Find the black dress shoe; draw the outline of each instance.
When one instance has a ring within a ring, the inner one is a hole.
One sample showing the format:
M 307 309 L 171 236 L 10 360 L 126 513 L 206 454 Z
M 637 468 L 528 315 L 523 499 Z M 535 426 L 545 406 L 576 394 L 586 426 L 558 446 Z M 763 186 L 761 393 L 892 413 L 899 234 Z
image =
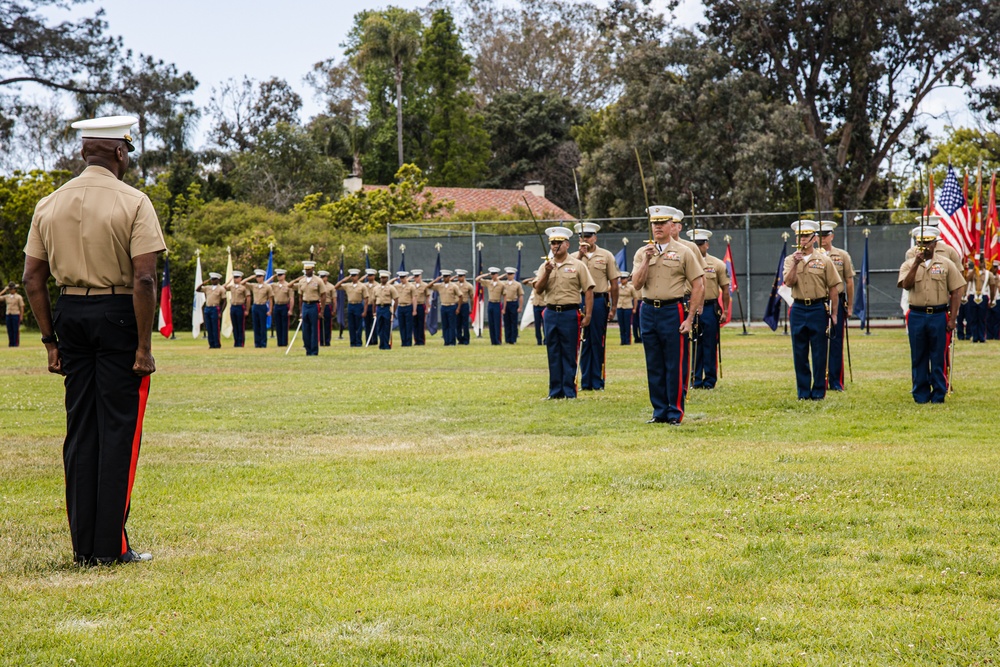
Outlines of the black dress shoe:
M 152 560 L 153 558 L 152 554 L 148 552 L 144 552 L 140 553 L 130 548 L 120 557 L 120 563 L 141 562 L 147 562 Z
M 655 417 L 650 419 L 645 423 L 649 424 L 658 423 L 669 423 L 669 420 L 668 420 L 664 418 L 657 418 Z

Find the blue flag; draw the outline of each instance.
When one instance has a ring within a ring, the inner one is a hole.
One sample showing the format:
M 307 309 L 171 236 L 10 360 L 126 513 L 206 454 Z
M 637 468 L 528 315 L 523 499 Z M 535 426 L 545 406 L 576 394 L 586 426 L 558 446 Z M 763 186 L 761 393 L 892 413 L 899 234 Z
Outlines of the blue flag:
M 853 308 L 853 315 L 860 319 L 860 328 L 865 328 L 868 316 L 868 312 L 866 300 L 866 294 L 869 283 L 869 262 L 868 239 L 866 236 L 864 253 L 861 268 L 859 289 L 855 297 L 855 302 Z
M 627 263 L 626 246 L 623 245 L 623 247 L 615 256 L 616 265 L 620 272 L 624 272 L 628 270 L 627 267 Z
M 273 248 L 271 248 L 269 253 L 269 257 L 267 266 L 266 270 L 265 281 L 270 281 L 274 274 L 273 259 Z M 271 327 L 271 315 L 267 315 L 266 328 L 269 330 Z
M 427 331 L 432 335 L 437 333 L 439 321 L 439 311 L 440 297 L 438 291 L 432 291 L 430 301 L 430 305 L 429 310 L 426 314 L 426 323 Z M 440 251 L 438 251 L 434 272 L 434 279 L 441 277 L 441 266 Z
M 783 246 L 778 262 L 775 276 L 763 319 L 774 332 L 777 328 L 780 317 L 780 308 L 782 299 L 778 292 L 779 287 L 783 284 L 783 267 L 787 252 L 787 240 Z
M 336 318 L 339 326 L 342 330 L 347 324 L 346 309 L 346 291 L 337 290 L 337 303 L 336 307 L 337 313 Z M 344 258 L 342 253 L 340 260 L 338 278 L 338 282 L 343 280 L 345 276 Z

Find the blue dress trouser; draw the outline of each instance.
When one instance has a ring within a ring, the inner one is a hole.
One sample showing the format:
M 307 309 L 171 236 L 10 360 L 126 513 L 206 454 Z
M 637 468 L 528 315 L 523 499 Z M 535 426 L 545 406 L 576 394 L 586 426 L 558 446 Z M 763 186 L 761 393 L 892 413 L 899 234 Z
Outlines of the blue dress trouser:
M 221 348 L 220 333 L 221 321 L 220 312 L 220 307 L 216 306 L 209 307 L 205 306 L 203 310 L 203 317 L 208 339 L 210 349 Z
M 470 304 L 464 301 L 458 311 L 458 329 L 457 340 L 460 345 L 470 345 Z
M 543 314 L 545 310 L 545 306 L 537 306 L 533 305 L 534 325 L 537 345 L 544 345 L 543 324 Z
M 363 302 L 347 303 L 347 313 L 350 347 L 362 347 L 365 341 L 364 320 L 363 314 L 364 306 Z
M 502 328 L 502 310 L 500 302 L 489 302 L 487 311 L 488 321 L 488 326 L 490 334 L 490 341 L 492 345 L 499 345 L 502 341 L 501 326 Z
M 457 344 L 458 326 L 458 319 L 457 314 L 458 308 L 457 304 L 448 306 L 441 306 L 442 335 L 446 346 L 453 346 Z
M 375 320 L 375 313 L 376 307 L 373 303 L 369 303 L 364 319 L 364 342 L 367 343 L 370 335 L 371 336 Z
M 234 347 L 242 348 L 245 344 L 245 315 L 244 306 L 240 305 L 235 305 L 230 307 L 231 322 L 233 329 L 234 343 Z
M 654 419 L 681 421 L 684 415 L 685 389 L 687 382 L 689 343 L 689 335 L 680 333 L 679 328 L 685 317 L 683 302 L 657 308 L 645 304 L 640 311 L 640 328 L 646 363 L 648 389 Z
M 19 347 L 19 338 L 20 316 L 15 314 L 16 315 L 6 315 L 6 325 L 9 343 L 9 347 Z
M 710 389 L 715 387 L 717 381 L 718 365 L 718 358 L 717 354 L 720 330 L 718 316 L 715 301 L 705 304 L 699 320 L 700 327 L 692 380 L 691 387 Z
M 989 313 L 989 297 L 984 297 L 978 304 L 973 296 L 969 301 L 967 305 L 967 319 L 966 330 L 967 338 L 973 342 L 985 343 L 987 331 L 987 320 Z
M 916 403 L 944 403 L 947 391 L 946 368 L 947 334 L 947 310 L 936 313 L 910 309 L 907 316 L 907 329 L 911 351 L 912 394 Z
M 321 345 L 326 346 L 330 346 L 332 335 L 332 327 L 334 316 L 334 310 L 332 304 L 328 304 L 323 307 L 323 317 L 322 330 Z
M 267 314 L 268 306 L 265 304 L 254 304 L 251 308 L 252 322 L 254 337 L 254 344 L 255 348 L 266 348 L 267 344 Z
M 632 337 L 632 321 L 633 311 L 629 308 L 618 308 L 616 315 L 619 326 L 620 340 L 620 345 L 631 345 Z
M 413 333 L 414 317 L 412 303 L 405 305 L 399 305 L 397 311 L 399 326 L 399 330 L 402 347 L 410 347 L 413 343 Z
M 319 328 L 318 307 L 318 303 L 303 303 L 302 308 L 302 333 L 303 341 L 307 356 L 314 356 L 318 355 L 318 341 L 320 332 Z
M 426 323 L 426 304 L 420 303 L 417 307 L 417 312 L 414 324 L 414 345 L 425 345 Z
M 844 357 L 844 331 L 847 324 L 847 315 L 845 299 L 841 298 L 838 302 L 838 321 L 836 325 L 831 324 L 829 343 L 828 366 L 828 390 L 842 391 L 844 387 L 845 376 Z
M 827 347 L 829 343 L 826 332 L 828 316 L 825 303 L 817 303 L 806 305 L 797 303 L 789 310 L 789 318 L 798 398 L 817 400 L 825 399 L 826 385 L 826 365 L 828 354 Z M 810 374 L 810 352 L 812 360 L 812 369 Z
M 594 294 L 592 314 L 585 338 L 581 345 L 580 358 L 581 390 L 603 390 L 605 383 L 605 370 L 606 338 L 608 309 L 608 300 L 606 295 Z
M 288 343 L 289 319 L 289 304 L 275 304 L 273 309 L 272 318 L 272 324 L 276 335 L 277 345 L 280 347 L 287 347 Z
M 576 377 L 580 330 L 581 313 L 574 308 L 560 312 L 546 307 L 543 318 L 549 370 L 549 398 L 577 398 Z
M 990 340 L 995 340 L 1000 339 L 1000 307 L 993 303 L 988 310 L 987 321 L 987 338 Z
M 379 349 L 386 350 L 391 349 L 392 315 L 390 305 L 378 305 L 376 308 L 376 334 L 378 338 L 379 345 Z
M 515 344 L 517 340 L 518 328 L 519 301 L 506 301 L 503 313 L 504 334 L 505 340 L 508 344 Z

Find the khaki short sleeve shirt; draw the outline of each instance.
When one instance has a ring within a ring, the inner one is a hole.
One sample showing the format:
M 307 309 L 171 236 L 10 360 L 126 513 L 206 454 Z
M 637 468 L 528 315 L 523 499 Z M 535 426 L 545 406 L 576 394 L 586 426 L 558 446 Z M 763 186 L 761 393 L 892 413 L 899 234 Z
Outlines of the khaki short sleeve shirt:
M 504 286 L 503 293 L 505 301 L 518 301 L 521 296 L 523 296 L 524 292 L 523 286 L 518 281 L 505 281 Z
M 543 292 L 543 298 L 546 305 L 565 305 L 580 304 L 582 295 L 588 290 L 594 288 L 594 281 L 586 265 L 581 261 L 572 256 L 568 256 L 564 262 L 556 264 L 549 275 L 547 283 Z M 544 262 L 539 268 L 538 275 L 543 275 L 545 270 Z
M 723 289 L 728 288 L 730 281 L 726 268 L 725 263 L 720 259 L 710 255 L 704 256 L 705 286 L 705 291 L 704 300 L 719 299 Z
M 252 298 L 253 305 L 267 305 L 269 299 L 273 297 L 273 290 L 271 285 L 266 283 L 259 283 L 253 282 L 249 287 Z
M 798 262 L 797 281 L 791 288 L 793 299 L 821 299 L 829 296 L 829 289 L 841 285 L 841 277 L 834 264 L 826 254 L 814 249 L 812 253 Z M 795 261 L 793 256 L 788 256 L 785 261 L 783 268 L 783 280 L 787 280 L 790 271 Z
M 587 266 L 595 285 L 595 292 L 600 293 L 609 292 L 611 283 L 619 278 L 620 273 L 613 254 L 609 251 L 603 248 L 597 248 L 594 252 L 589 255 L 585 254 L 582 260 Z
M 909 291 L 909 306 L 919 307 L 940 306 L 949 302 L 951 292 L 962 287 L 966 286 L 966 281 L 958 267 L 948 259 L 935 253 L 931 260 L 925 262 L 921 262 L 916 274 L 914 285 Z M 898 272 L 897 286 L 902 288 L 902 281 L 909 272 L 914 262 L 920 261 L 914 257 L 905 261 Z
M 456 305 L 461 297 L 461 291 L 456 283 L 451 282 L 447 283 L 438 283 L 431 286 L 432 289 L 440 294 L 441 301 L 441 305 L 446 306 Z
M 641 291 L 641 297 L 658 300 L 669 300 L 681 298 L 690 291 L 691 282 L 704 275 L 704 269 L 699 250 L 697 257 L 688 247 L 673 239 L 663 247 L 659 255 L 654 255 L 649 259 L 645 283 Z M 636 253 L 633 259 L 633 266 L 641 265 L 646 246 L 642 246 Z

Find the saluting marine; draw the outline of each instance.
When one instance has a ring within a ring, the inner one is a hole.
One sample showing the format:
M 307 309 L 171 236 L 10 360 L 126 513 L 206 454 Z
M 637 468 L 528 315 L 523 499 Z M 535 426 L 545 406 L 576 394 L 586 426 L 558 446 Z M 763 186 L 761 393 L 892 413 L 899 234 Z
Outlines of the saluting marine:
M 835 221 L 824 220 L 819 222 L 819 228 L 821 249 L 833 263 L 841 279 L 841 283 L 838 289 L 838 316 L 835 323 L 831 324 L 829 342 L 828 365 L 828 390 L 843 391 L 845 379 L 844 366 L 844 334 L 851 306 L 854 302 L 854 277 L 855 273 L 851 256 L 844 250 L 833 246 L 834 234 L 837 225 Z
M 372 287 L 370 292 L 376 319 L 375 327 L 379 343 L 379 349 L 391 349 L 392 320 L 399 294 L 395 286 L 389 284 L 390 271 L 381 269 L 378 273 L 380 282 Z
M 704 295 L 704 272 L 702 259 L 671 235 L 671 230 L 683 221 L 683 213 L 673 206 L 649 206 L 648 213 L 653 237 L 652 242 L 639 249 L 633 259 L 633 283 L 636 289 L 641 290 L 643 306 L 640 312 L 640 327 L 646 363 L 648 388 L 653 414 L 647 423 L 665 423 L 678 426 L 683 420 L 689 369 L 690 338 L 695 316 L 702 307 Z M 690 290 L 689 302 L 685 305 L 685 293 Z
M 452 346 L 457 344 L 458 326 L 457 317 L 458 309 L 462 301 L 462 291 L 456 283 L 451 282 L 452 276 L 452 270 L 442 270 L 440 276 L 429 283 L 429 289 L 439 292 L 441 303 L 441 311 L 442 333 L 445 346 Z
M 487 323 L 490 334 L 490 341 L 492 345 L 500 345 L 502 341 L 502 318 L 504 285 L 499 280 L 500 269 L 496 267 L 489 267 L 488 272 L 477 276 L 476 281 L 480 283 L 487 292 Z
M 301 304 L 301 310 L 300 314 L 303 342 L 307 356 L 318 356 L 320 329 L 319 314 L 325 304 L 326 292 L 324 285 L 318 275 L 314 275 L 315 261 L 307 260 L 302 262 L 304 274 L 291 282 L 292 287 L 299 292 Z
M 148 561 L 152 555 L 133 551 L 125 526 L 129 517 L 146 404 L 155 362 L 150 349 L 156 301 L 157 257 L 166 247 L 153 204 L 146 195 L 122 182 L 133 148 L 129 131 L 137 118 L 120 116 L 74 122 L 71 127 L 81 130 L 85 171 L 36 204 L 25 247 L 24 285 L 47 352 L 49 372 L 64 375 L 67 433 L 63 448 L 67 510 L 75 561 L 84 565 Z M 47 282 L 53 276 L 60 293 L 54 312 L 50 305 Z
M 423 269 L 416 269 L 411 272 L 414 280 L 413 283 L 415 291 L 414 296 L 414 300 L 416 304 L 416 312 L 414 324 L 414 344 L 419 346 L 425 344 L 426 326 L 426 315 L 429 297 L 428 288 L 428 283 L 424 282 L 422 278 Z
M 549 391 L 547 399 L 575 399 L 577 395 L 576 377 L 581 329 L 589 325 L 592 317 L 594 281 L 584 263 L 569 255 L 569 241 L 573 232 L 565 227 L 558 226 L 545 229 L 550 242 L 551 257 L 538 268 L 535 290 L 542 294 L 546 304 L 543 318 L 549 370 Z M 581 320 L 581 300 L 584 305 L 584 313 Z
M 593 296 L 593 315 L 581 346 L 580 359 L 581 390 L 603 390 L 605 386 L 606 370 L 606 338 L 608 321 L 614 317 L 613 304 L 617 307 L 619 270 L 613 254 L 609 251 L 598 246 L 597 232 L 601 229 L 599 224 L 589 222 L 575 224 L 575 231 L 580 237 L 580 246 L 576 257 L 586 265 L 595 285 Z
M 366 334 L 365 330 L 364 317 L 368 296 L 368 291 L 365 285 L 359 280 L 360 270 L 352 268 L 348 270 L 348 276 L 336 283 L 335 289 L 345 292 L 347 296 L 347 317 L 350 347 L 364 347 Z
M 366 304 L 364 314 L 365 327 L 364 336 L 366 342 L 371 335 L 374 329 L 375 317 L 375 306 L 372 291 L 373 287 L 377 284 L 376 279 L 377 273 L 375 269 L 369 268 L 365 270 L 365 276 L 362 281 L 366 291 Z
M 24 315 L 24 300 L 17 292 L 17 286 L 14 282 L 10 282 L 4 290 L 0 293 L 4 298 L 5 305 L 6 325 L 9 347 L 19 347 L 19 337 L 20 325 Z
M 243 275 L 242 271 L 233 271 L 233 278 L 231 283 L 227 283 L 223 286 L 230 294 L 230 315 L 234 337 L 234 347 L 241 348 L 245 346 L 245 315 L 249 305 L 250 295 L 246 286 L 242 284 Z
M 794 303 L 789 314 L 798 399 L 803 400 L 821 400 L 825 398 L 829 327 L 836 326 L 839 314 L 839 289 L 841 278 L 833 262 L 823 253 L 814 248 L 818 226 L 813 220 L 799 220 L 791 225 L 797 236 L 798 244 L 796 252 L 786 258 L 783 268 L 783 282 L 791 288 Z M 810 351 L 812 360 L 811 385 L 810 380 Z
M 632 341 L 632 319 L 637 316 L 637 308 L 641 297 L 629 281 L 631 273 L 626 271 L 620 273 L 619 280 L 620 280 L 617 303 L 616 314 L 619 326 L 620 344 L 624 346 L 631 345 Z
M 513 267 L 505 267 L 506 279 L 503 283 L 502 312 L 505 342 L 509 344 L 515 344 L 518 336 L 519 314 L 523 307 L 524 295 L 523 286 L 516 279 L 517 270 Z
M 278 347 L 287 347 L 290 315 L 294 310 L 294 291 L 286 279 L 286 269 L 275 269 L 275 275 L 276 281 L 271 284 L 273 299 L 272 321 Z
M 322 331 L 320 341 L 320 345 L 325 346 L 330 346 L 332 338 L 332 333 L 334 316 L 335 290 L 336 292 L 335 284 L 329 282 L 329 272 L 325 270 L 319 270 L 318 275 L 322 281 L 325 297 L 325 301 L 322 313 Z
M 907 330 L 911 351 L 912 396 L 917 403 L 944 403 L 948 385 L 946 376 L 947 332 L 954 330 L 961 294 L 966 284 L 960 268 L 945 256 L 937 252 L 939 228 L 923 225 L 912 229 L 911 234 L 916 243 L 914 247 L 916 256 L 906 259 L 899 270 L 897 286 L 907 291 L 909 308 L 906 318 Z
M 254 334 L 254 348 L 267 348 L 267 320 L 272 314 L 274 301 L 272 285 L 265 283 L 266 271 L 261 269 L 254 269 L 256 282 L 249 287 L 252 298 L 252 323 Z
M 205 294 L 206 299 L 203 309 L 204 321 L 210 350 L 221 348 L 221 331 L 222 309 L 226 290 L 220 283 L 222 275 L 215 272 L 209 272 L 209 279 L 195 289 Z
M 724 261 L 708 253 L 712 232 L 705 229 L 694 229 L 687 232 L 688 237 L 695 243 L 703 263 L 705 286 L 703 307 L 700 318 L 700 326 L 697 333 L 698 339 L 691 386 L 695 388 L 714 389 L 718 378 L 718 354 L 720 342 L 720 331 L 721 313 L 728 312 L 730 299 L 729 288 L 730 280 Z
M 463 345 L 469 345 L 471 340 L 470 333 L 470 321 L 471 305 L 474 298 L 475 287 L 466 279 L 467 271 L 463 269 L 456 269 L 454 273 L 456 278 L 455 282 L 458 285 L 462 295 L 462 301 L 458 311 L 458 344 Z

